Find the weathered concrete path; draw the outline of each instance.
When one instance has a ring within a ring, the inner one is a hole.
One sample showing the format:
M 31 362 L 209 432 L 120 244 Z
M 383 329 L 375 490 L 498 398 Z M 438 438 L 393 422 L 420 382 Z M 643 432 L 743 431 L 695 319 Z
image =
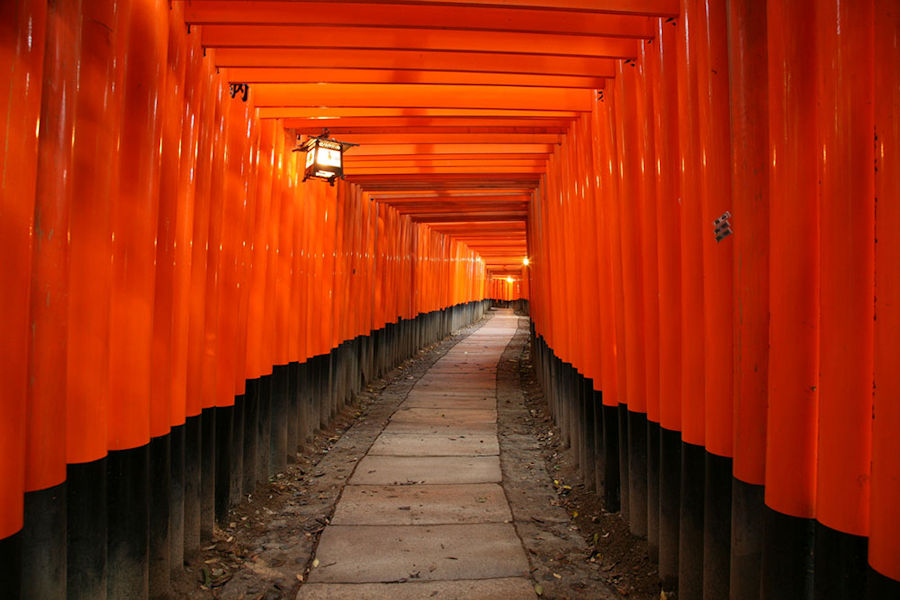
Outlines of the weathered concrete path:
M 441 600 L 535 599 L 526 553 L 513 525 L 509 504 L 502 487 L 497 426 L 496 372 L 500 357 L 516 330 L 518 319 L 511 313 L 501 312 L 440 359 L 416 384 L 357 467 L 337 503 L 333 519 L 322 533 L 307 584 L 301 587 L 297 600 L 390 599 L 437 598 Z

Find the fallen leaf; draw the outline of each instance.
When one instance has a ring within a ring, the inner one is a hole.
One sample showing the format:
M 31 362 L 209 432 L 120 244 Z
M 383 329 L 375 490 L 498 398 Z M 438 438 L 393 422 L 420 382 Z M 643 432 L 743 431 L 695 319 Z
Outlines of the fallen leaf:
M 543 589 L 541 585 L 542 584 L 535 584 L 534 589 L 535 593 L 539 596 L 543 596 Z
M 319 561 L 318 559 L 314 559 L 312 563 L 312 567 L 314 568 L 318 567 L 319 563 Z

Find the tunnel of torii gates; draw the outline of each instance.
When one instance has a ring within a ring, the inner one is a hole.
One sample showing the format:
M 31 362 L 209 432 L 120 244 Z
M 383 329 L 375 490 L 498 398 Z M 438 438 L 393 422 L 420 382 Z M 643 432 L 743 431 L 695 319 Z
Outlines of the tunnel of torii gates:
M 896 0 L 408 0 L 313 2 L 110 0 L 2 1 L 3 137 L 0 156 L 0 597 L 138 598 L 165 595 L 170 575 L 237 503 L 368 382 L 426 345 L 483 316 L 490 299 L 515 300 L 530 312 L 537 377 L 586 481 L 648 544 L 663 583 L 681 598 L 900 598 L 900 235 L 900 12 Z M 358 146 L 346 151 L 343 182 L 301 181 L 305 163 L 296 141 L 323 131 Z

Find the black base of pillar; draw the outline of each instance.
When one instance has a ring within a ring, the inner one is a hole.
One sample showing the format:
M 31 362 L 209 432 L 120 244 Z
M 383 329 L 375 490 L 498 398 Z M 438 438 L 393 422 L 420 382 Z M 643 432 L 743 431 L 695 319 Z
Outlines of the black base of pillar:
M 734 478 L 732 484 L 732 521 L 731 544 L 730 590 L 732 600 L 760 600 L 760 578 L 762 547 L 762 520 L 764 501 L 764 486 L 749 484 Z
M 199 551 L 200 542 L 202 491 L 202 415 L 187 417 L 184 427 L 184 510 L 183 525 L 184 557 L 191 557 Z
M 868 544 L 867 538 L 838 531 L 816 521 L 815 529 L 814 570 L 814 600 L 856 600 L 863 596 L 867 586 L 868 574 L 867 556 Z
M 603 423 L 603 414 L 602 391 L 597 390 L 593 390 L 592 394 L 593 410 L 593 423 L 588 425 L 593 427 L 593 445 L 595 490 L 599 497 L 605 498 L 605 486 L 606 456 L 604 444 Z
M 150 501 L 149 524 L 149 598 L 167 598 L 170 593 L 170 550 L 169 529 L 171 460 L 169 435 L 151 438 L 149 449 L 149 481 Z
M 732 480 L 732 459 L 707 452 L 705 462 L 704 508 L 703 591 L 703 600 L 716 600 L 729 597 L 730 579 Z
M 651 561 L 658 562 L 659 558 L 659 493 L 660 429 L 659 423 L 647 420 L 647 427 L 647 531 L 648 551 Z
M 271 404 L 272 374 L 260 377 L 258 388 L 257 455 L 257 473 L 256 477 L 257 483 L 266 484 L 269 480 L 269 472 L 271 437 Z
M 763 511 L 763 535 L 760 583 L 760 600 L 807 600 L 812 598 L 813 582 L 813 539 L 814 525 L 813 520 L 789 516 L 764 506 Z
M 230 498 L 232 449 L 232 433 L 234 414 L 234 406 L 221 406 L 215 408 L 215 486 L 214 501 L 215 521 L 220 524 L 227 522 L 227 516 Z
M 675 591 L 678 585 L 680 513 L 681 477 L 681 451 L 682 445 L 680 432 L 660 427 L 659 474 L 659 575 L 663 590 Z
M 630 523 L 630 501 L 629 497 L 630 489 L 629 456 L 630 450 L 628 434 L 628 414 L 627 405 L 623 404 L 618 404 L 618 434 L 619 450 L 620 508 L 623 518 Z
M 254 492 L 256 485 L 258 429 L 259 408 L 258 403 L 259 383 L 258 379 L 247 380 L 244 403 L 244 430 L 243 435 L 244 441 L 243 448 L 241 493 L 243 498 Z
M 631 534 L 644 538 L 647 536 L 647 514 L 648 510 L 647 497 L 647 423 L 646 414 L 628 411 L 628 441 L 629 455 L 628 468 L 629 494 L 629 507 L 628 516 Z
M 109 598 L 125 598 L 141 600 L 148 597 L 149 527 L 149 445 L 136 448 L 110 452 L 107 459 L 108 527 L 107 592 Z
M 212 539 L 215 516 L 216 466 L 216 410 L 213 406 L 202 410 L 201 417 L 202 430 L 201 435 L 201 458 L 200 462 L 201 476 L 200 529 L 200 537 L 201 543 Z
M 66 583 L 69 600 L 93 600 L 106 598 L 107 578 L 107 489 L 106 481 L 107 461 L 105 457 L 99 460 L 67 466 L 67 570 Z
M 703 599 L 704 541 L 704 511 L 705 449 L 701 446 L 682 442 L 680 523 L 679 528 L 679 551 L 678 596 L 679 600 L 699 600 Z
M 887 600 L 900 598 L 900 581 L 885 576 L 870 567 L 868 569 L 868 598 L 871 600 Z
M 170 439 L 170 494 L 169 535 L 170 571 L 174 572 L 178 571 L 183 567 L 184 555 L 184 536 L 185 450 L 185 425 L 179 425 L 172 428 L 169 435 Z
M 289 463 L 293 463 L 297 462 L 297 452 L 299 444 L 299 401 L 296 375 L 296 363 L 291 363 L 285 366 L 283 376 L 285 379 L 284 387 L 286 396 L 286 423 L 287 427 L 286 444 L 287 455 L 286 458 Z
M 19 600 L 22 596 L 21 578 L 22 564 L 22 531 L 13 534 L 0 540 L 0 588 L 9 600 Z
M 269 468 L 268 475 L 270 477 L 285 471 L 287 466 L 287 380 L 286 375 L 287 365 L 276 365 L 271 380 L 271 422 Z
M 235 402 L 233 410 L 230 451 L 229 472 L 229 491 L 228 506 L 233 507 L 240 503 L 242 498 L 243 474 L 243 463 L 244 443 L 246 398 L 243 394 L 235 397 Z
M 595 418 L 594 413 L 598 407 L 594 404 L 593 381 L 589 378 L 582 378 L 581 400 L 582 404 L 582 418 L 580 423 L 581 435 L 582 472 L 585 489 L 589 491 L 595 491 L 595 445 L 594 435 L 595 431 L 594 422 Z
M 609 512 L 618 512 L 621 507 L 621 484 L 620 469 L 621 463 L 619 453 L 620 448 L 619 431 L 619 410 L 618 406 L 603 405 L 602 410 L 603 441 L 604 449 L 604 508 Z
M 57 485 L 43 490 L 27 492 L 24 498 L 24 526 L 22 532 L 22 561 L 23 569 L 21 577 L 23 598 L 60 599 L 66 597 L 66 563 L 67 559 L 66 540 L 66 482 Z

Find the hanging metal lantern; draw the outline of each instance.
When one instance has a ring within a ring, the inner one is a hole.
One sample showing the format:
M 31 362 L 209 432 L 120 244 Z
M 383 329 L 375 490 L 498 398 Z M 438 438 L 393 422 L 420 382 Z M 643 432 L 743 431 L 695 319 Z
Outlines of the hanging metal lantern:
M 343 179 L 343 161 L 342 156 L 345 151 L 356 144 L 330 139 L 327 128 L 321 136 L 310 136 L 296 147 L 293 151 L 301 151 L 306 153 L 306 157 L 303 181 L 311 178 L 328 181 L 332 186 L 337 179 Z

